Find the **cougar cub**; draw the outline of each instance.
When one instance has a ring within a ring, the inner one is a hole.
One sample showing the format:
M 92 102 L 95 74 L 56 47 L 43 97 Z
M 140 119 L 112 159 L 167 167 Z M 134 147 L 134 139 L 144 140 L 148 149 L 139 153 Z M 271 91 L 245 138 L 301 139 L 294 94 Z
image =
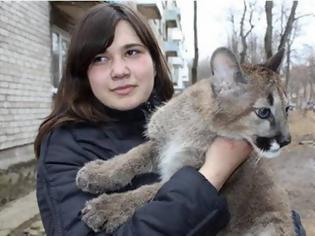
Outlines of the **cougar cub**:
M 211 60 L 212 75 L 210 79 L 201 80 L 161 107 L 153 114 L 148 125 L 147 132 L 150 141 L 136 147 L 126 153 L 107 161 L 98 160 L 88 163 L 77 174 L 77 185 L 84 191 L 104 194 L 88 202 L 83 212 L 83 220 L 93 229 L 97 231 L 105 227 L 108 233 L 112 231 L 122 224 L 133 214 L 134 210 L 153 198 L 163 182 L 167 181 L 177 170 L 186 165 L 200 168 L 204 161 L 206 151 L 216 136 L 222 136 L 238 139 L 245 139 L 252 145 L 255 152 L 260 156 L 269 158 L 277 155 L 282 147 L 290 143 L 290 136 L 287 124 L 288 103 L 285 91 L 281 85 L 279 76 L 276 72 L 281 62 L 283 51 L 279 52 L 264 64 L 260 65 L 244 65 L 240 66 L 233 53 L 228 48 L 218 48 L 213 54 Z M 227 199 L 232 218 L 226 229 L 219 235 L 293 235 L 293 230 L 289 207 L 284 192 L 274 184 L 261 163 L 253 156 L 240 166 L 225 185 L 221 191 Z M 106 194 L 105 192 L 117 190 L 128 184 L 134 176 L 152 171 L 157 172 L 161 175 L 161 183 L 143 186 L 138 189 L 125 193 Z

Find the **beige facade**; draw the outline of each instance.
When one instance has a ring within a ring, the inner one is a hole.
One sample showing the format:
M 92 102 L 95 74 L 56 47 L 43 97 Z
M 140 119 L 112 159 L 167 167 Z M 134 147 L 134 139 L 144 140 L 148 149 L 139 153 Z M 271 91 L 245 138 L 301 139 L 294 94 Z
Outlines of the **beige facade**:
M 96 2 L 84 2 L 79 5 L 69 2 L 65 4 L 61 2 L 52 3 L 43 1 L 44 2 L 1 2 L 0 7 L 0 169 L 5 169 L 14 164 L 25 161 L 28 161 L 34 158 L 33 149 L 32 145 L 38 129 L 39 125 L 51 110 L 52 98 L 60 79 L 63 64 L 65 60 L 67 48 L 70 37 L 70 33 L 79 15 L 91 6 L 96 4 Z
M 48 2 L 2 2 L 0 8 L 0 150 L 28 144 L 33 142 L 36 131 L 41 120 L 50 111 L 51 97 L 51 81 L 50 77 L 51 71 L 50 65 L 51 61 L 51 49 L 49 16 L 50 7 Z

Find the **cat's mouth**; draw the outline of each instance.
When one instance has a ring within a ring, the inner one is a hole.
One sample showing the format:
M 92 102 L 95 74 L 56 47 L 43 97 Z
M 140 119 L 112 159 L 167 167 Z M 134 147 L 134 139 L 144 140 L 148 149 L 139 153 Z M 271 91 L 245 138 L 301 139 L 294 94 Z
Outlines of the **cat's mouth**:
M 261 137 L 257 136 L 255 139 L 250 141 L 254 149 L 254 150 L 259 156 L 267 158 L 273 158 L 277 157 L 280 153 L 281 151 L 281 147 L 277 141 L 276 138 L 266 137 Z

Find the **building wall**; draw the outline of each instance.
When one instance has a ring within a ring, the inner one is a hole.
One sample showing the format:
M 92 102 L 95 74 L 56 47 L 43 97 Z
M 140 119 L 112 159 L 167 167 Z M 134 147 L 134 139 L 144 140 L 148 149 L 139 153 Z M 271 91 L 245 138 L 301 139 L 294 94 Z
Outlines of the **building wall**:
M 51 103 L 51 51 L 49 15 L 51 5 L 47 2 L 1 2 L 0 7 L 0 150 L 6 149 L 27 144 L 32 143 L 42 118 L 49 114 Z
M 62 25 L 57 24 L 56 19 L 61 19 L 53 5 L 48 2 L 1 2 L 0 7 L 0 151 L 17 147 L 32 143 L 37 132 L 38 127 L 44 117 L 48 115 L 50 111 L 52 98 L 52 76 L 55 72 L 52 69 L 51 36 L 52 24 L 68 32 L 68 27 L 61 27 L 69 23 L 62 20 Z M 165 22 L 162 11 L 162 20 L 148 20 L 154 31 L 162 47 L 164 41 L 168 39 L 165 33 Z M 163 9 L 169 5 L 162 1 Z

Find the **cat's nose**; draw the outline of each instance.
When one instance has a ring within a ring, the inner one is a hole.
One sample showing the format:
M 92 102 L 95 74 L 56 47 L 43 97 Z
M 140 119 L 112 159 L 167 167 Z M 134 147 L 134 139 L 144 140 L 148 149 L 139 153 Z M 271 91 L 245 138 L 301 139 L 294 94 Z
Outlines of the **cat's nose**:
M 289 134 L 287 135 L 278 135 L 276 138 L 276 139 L 280 146 L 281 147 L 285 146 L 291 143 L 291 135 Z

